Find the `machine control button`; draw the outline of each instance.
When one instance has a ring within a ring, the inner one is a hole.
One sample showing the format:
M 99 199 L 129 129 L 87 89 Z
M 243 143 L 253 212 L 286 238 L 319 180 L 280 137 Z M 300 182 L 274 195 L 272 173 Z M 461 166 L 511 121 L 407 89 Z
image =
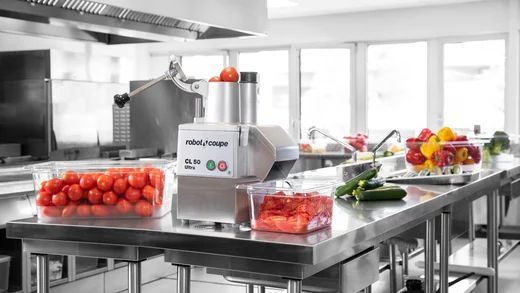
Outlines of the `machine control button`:
M 211 160 L 208 160 L 206 164 L 206 168 L 211 171 L 213 171 L 216 167 L 215 161 Z
M 226 171 L 228 167 L 226 162 L 224 161 L 219 161 L 218 166 L 218 170 L 224 172 L 222 171 Z

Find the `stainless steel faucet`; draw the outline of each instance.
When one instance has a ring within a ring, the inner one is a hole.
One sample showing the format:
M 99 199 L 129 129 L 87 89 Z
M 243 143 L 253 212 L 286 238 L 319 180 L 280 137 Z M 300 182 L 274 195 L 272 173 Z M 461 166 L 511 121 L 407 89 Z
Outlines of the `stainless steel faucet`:
M 392 130 L 387 136 L 372 149 L 373 157 L 373 163 L 375 166 L 376 153 L 388 139 L 389 139 L 394 135 L 396 135 L 398 143 L 399 142 L 401 142 L 401 136 L 400 132 L 396 130 Z
M 322 130 L 318 128 L 314 127 L 310 127 L 308 131 L 308 137 L 310 140 L 313 136 L 314 132 L 317 132 L 326 137 L 332 140 L 346 148 L 352 152 L 352 158 L 354 162 L 357 162 L 357 150 L 351 145 L 345 142 L 338 139 L 337 138 L 326 133 Z

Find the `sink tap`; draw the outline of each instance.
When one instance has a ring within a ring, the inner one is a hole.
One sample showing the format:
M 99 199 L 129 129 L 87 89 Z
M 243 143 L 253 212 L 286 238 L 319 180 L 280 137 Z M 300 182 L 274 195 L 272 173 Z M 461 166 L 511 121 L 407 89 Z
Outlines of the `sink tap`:
M 314 131 L 315 132 L 317 132 L 326 137 L 341 145 L 346 148 L 352 152 L 352 158 L 355 163 L 357 160 L 357 150 L 351 145 L 338 139 L 337 138 L 326 133 L 322 130 L 319 129 L 315 127 L 311 127 L 308 131 L 308 137 L 309 139 L 313 138 Z
M 387 136 L 372 149 L 373 157 L 373 163 L 375 166 L 376 153 L 388 139 L 390 139 L 394 134 L 397 138 L 397 142 L 401 142 L 401 136 L 400 132 L 396 130 L 392 130 Z

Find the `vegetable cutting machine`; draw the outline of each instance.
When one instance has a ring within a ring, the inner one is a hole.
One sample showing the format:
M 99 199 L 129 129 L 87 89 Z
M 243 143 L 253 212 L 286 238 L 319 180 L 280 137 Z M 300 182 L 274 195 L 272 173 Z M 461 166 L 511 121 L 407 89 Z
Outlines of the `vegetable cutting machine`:
M 284 129 L 277 125 L 261 126 L 256 124 L 256 96 L 257 76 L 256 72 L 241 72 L 241 82 L 207 82 L 203 80 L 188 82 L 177 59 L 172 58 L 169 69 L 164 75 L 156 79 L 128 94 L 114 96 L 116 104 L 121 107 L 134 95 L 168 77 L 178 86 L 185 91 L 198 93 L 202 98 L 197 100 L 196 106 L 198 114 L 193 123 L 179 125 L 178 131 L 177 168 L 178 179 L 177 218 L 182 219 L 237 224 L 249 221 L 249 204 L 246 190 L 237 187 L 244 184 L 286 178 L 299 155 L 298 146 Z

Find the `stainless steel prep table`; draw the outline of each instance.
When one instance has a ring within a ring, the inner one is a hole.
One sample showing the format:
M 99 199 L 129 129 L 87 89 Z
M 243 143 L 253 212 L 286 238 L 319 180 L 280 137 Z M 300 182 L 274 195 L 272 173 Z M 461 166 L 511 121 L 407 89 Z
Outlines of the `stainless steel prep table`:
M 486 194 L 495 204 L 502 171 L 485 170 L 477 181 L 464 186 L 405 186 L 410 193 L 403 201 L 371 202 L 359 203 L 339 200 L 335 202 L 332 227 L 305 235 L 293 235 L 267 232 L 245 231 L 236 228 L 208 229 L 182 223 L 169 215 L 159 219 L 137 220 L 69 220 L 58 219 L 51 221 L 34 218 L 7 223 L 7 237 L 22 239 L 25 248 L 39 255 L 38 275 L 42 281 L 38 292 L 47 292 L 45 258 L 46 254 L 62 253 L 83 256 L 98 256 L 102 253 L 116 253 L 123 247 L 132 252 L 133 260 L 150 251 L 162 250 L 166 251 L 167 260 L 179 266 L 179 288 L 189 290 L 189 277 L 184 266 L 193 265 L 260 274 L 286 277 L 291 292 L 301 292 L 301 280 L 365 251 L 377 244 L 425 221 L 430 221 L 440 213 L 445 214 L 442 227 L 449 230 L 449 206 L 458 201 L 474 199 Z M 441 256 L 441 277 L 447 281 L 447 240 L 442 238 L 440 247 L 446 251 Z M 496 245 L 491 245 L 489 266 L 496 269 Z M 429 259 L 426 270 L 433 273 L 433 260 Z M 489 233 L 490 243 L 496 243 L 495 233 Z M 120 258 L 125 256 L 104 255 L 103 257 Z M 448 292 L 441 285 L 441 292 Z M 426 237 L 429 242 L 433 241 L 432 237 Z M 495 288 L 496 282 L 489 282 Z

